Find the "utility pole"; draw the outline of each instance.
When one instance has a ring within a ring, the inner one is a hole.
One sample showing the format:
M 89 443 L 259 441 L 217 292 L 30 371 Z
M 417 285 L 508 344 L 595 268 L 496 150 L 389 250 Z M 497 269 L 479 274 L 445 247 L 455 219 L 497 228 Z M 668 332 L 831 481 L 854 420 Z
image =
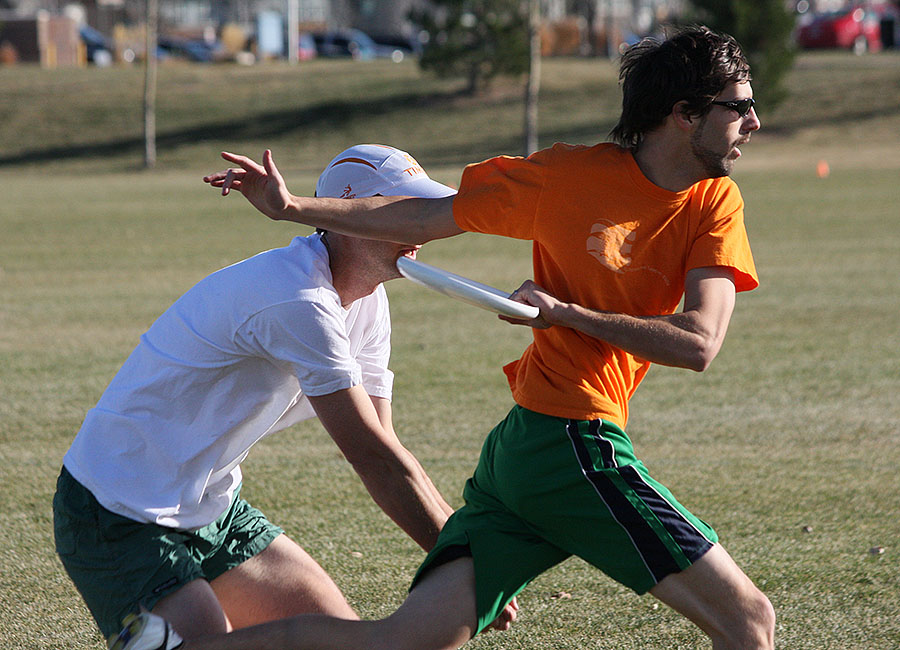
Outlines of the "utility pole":
M 538 149 L 538 112 L 541 66 L 541 37 L 540 33 L 541 19 L 540 0 L 529 0 L 529 37 L 530 63 L 525 95 L 524 146 L 524 154 L 526 157 Z
M 287 0 L 287 46 L 288 50 L 287 59 L 292 64 L 298 63 L 299 59 L 299 0 Z
M 618 55 L 618 38 L 616 14 L 616 4 L 615 0 L 607 0 L 606 5 L 605 30 L 606 34 L 607 56 L 610 60 L 614 60 Z
M 158 38 L 157 32 L 158 20 L 158 0 L 146 0 L 146 27 L 145 50 L 145 78 L 143 99 L 145 152 L 144 161 L 144 167 L 148 169 L 153 168 L 156 162 L 156 116 L 155 112 L 157 81 L 157 58 L 156 54 Z

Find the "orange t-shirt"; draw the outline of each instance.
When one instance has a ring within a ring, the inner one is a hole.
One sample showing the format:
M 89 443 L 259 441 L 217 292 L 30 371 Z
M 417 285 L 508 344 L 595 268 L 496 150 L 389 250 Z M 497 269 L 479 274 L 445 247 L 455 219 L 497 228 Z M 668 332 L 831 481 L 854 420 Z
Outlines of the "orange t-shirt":
M 640 316 L 674 314 L 683 295 L 686 272 L 694 268 L 724 265 L 733 269 L 737 292 L 754 289 L 758 281 L 743 221 L 743 201 L 735 183 L 726 177 L 701 181 L 683 192 L 671 192 L 654 185 L 643 175 L 630 152 L 610 143 L 590 147 L 558 144 L 526 158 L 500 157 L 466 167 L 452 208 L 457 225 L 464 230 L 533 240 L 534 281 L 560 299 L 594 309 Z M 604 418 L 624 428 L 628 418 L 628 402 L 651 364 L 603 341 L 569 328 L 553 327 L 546 330 L 533 330 L 534 340 L 520 359 L 504 367 L 516 402 L 525 408 L 549 415 L 577 419 Z

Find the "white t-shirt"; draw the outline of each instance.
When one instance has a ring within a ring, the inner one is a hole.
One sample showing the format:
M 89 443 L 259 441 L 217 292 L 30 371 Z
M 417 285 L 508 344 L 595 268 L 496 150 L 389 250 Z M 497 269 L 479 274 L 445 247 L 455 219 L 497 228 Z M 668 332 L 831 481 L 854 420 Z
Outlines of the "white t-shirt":
M 390 399 L 394 374 L 387 368 L 390 351 L 390 323 L 388 303 L 383 286 L 344 310 L 332 283 L 327 251 L 319 235 L 295 238 L 289 246 L 264 252 L 214 273 L 191 288 L 152 324 L 87 417 L 63 461 L 67 469 L 105 508 L 132 519 L 182 529 L 195 529 L 209 524 L 226 510 L 241 479 L 240 464 L 257 440 L 315 415 L 306 396 L 326 395 L 361 383 L 369 395 Z

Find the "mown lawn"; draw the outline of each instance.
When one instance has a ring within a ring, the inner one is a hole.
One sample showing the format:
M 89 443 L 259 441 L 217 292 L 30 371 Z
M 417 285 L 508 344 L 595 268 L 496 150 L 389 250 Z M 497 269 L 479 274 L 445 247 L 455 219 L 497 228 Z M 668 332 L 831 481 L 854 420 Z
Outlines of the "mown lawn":
M 52 550 L 50 504 L 60 460 L 83 417 L 154 317 L 191 284 L 211 271 L 309 230 L 265 221 L 235 196 L 225 200 L 199 182 L 201 174 L 218 168 L 221 148 L 257 153 L 271 145 L 296 191 L 310 191 L 318 171 L 341 147 L 361 141 L 389 142 L 413 152 L 440 181 L 456 182 L 463 163 L 497 153 L 517 153 L 521 113 L 518 92 L 507 86 L 481 102 L 458 96 L 453 84 L 422 77 L 412 65 L 347 65 L 320 62 L 306 68 L 172 67 L 161 72 L 160 163 L 155 172 L 140 171 L 139 73 L 132 69 L 45 72 L 34 69 L 0 69 L 0 345 L 0 459 L 5 467 L 0 512 L 0 638 L 6 648 L 101 648 L 102 643 Z M 764 129 L 746 149 L 735 176 L 747 203 L 747 222 L 763 286 L 740 297 L 725 346 L 713 366 L 702 374 L 656 367 L 634 399 L 629 430 L 644 461 L 686 504 L 716 527 L 726 547 L 773 601 L 779 616 L 780 648 L 884 650 L 900 647 L 900 534 L 897 468 L 900 463 L 900 327 L 900 209 L 897 152 L 900 141 L 900 56 L 802 56 L 792 76 L 793 97 L 773 111 L 763 112 Z M 476 460 L 482 438 L 510 406 L 500 367 L 528 344 L 529 332 L 400 280 L 389 284 L 394 324 L 395 411 L 397 430 L 453 504 Z M 318 424 L 310 421 L 259 444 L 245 464 L 246 494 L 322 562 L 364 617 L 387 615 L 400 601 L 422 553 L 375 507 Z M 541 576 L 522 596 L 521 620 L 509 634 L 490 634 L 469 644 L 473 648 L 703 648 L 701 634 L 650 598 L 639 598 L 574 559 Z M 542 140 L 599 141 L 613 124 L 617 101 L 614 69 L 600 61 L 547 61 L 542 102 Z M 530 250 L 520 242 L 468 235 L 427 246 L 422 259 L 509 289 L 529 275 Z M 830 163 L 827 178 L 815 175 L 819 160 Z

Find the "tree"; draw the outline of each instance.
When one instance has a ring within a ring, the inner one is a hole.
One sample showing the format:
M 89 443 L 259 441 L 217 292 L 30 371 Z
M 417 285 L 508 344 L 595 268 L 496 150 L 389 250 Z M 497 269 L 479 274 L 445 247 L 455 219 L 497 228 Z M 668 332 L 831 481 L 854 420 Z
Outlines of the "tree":
M 794 18 L 783 0 L 691 0 L 696 12 L 695 18 L 712 29 L 730 34 L 738 40 L 749 60 L 753 76 L 754 93 L 763 108 L 775 106 L 788 94 L 783 85 L 784 77 L 792 67 L 795 53 L 790 37 L 794 26 Z
M 420 68 L 433 72 L 441 77 L 463 76 L 468 80 L 467 92 L 474 94 L 485 89 L 493 78 L 499 75 L 519 75 L 529 70 L 529 22 L 528 3 L 521 0 L 432 0 L 433 10 L 413 11 L 409 17 L 429 34 L 429 40 L 420 59 Z

